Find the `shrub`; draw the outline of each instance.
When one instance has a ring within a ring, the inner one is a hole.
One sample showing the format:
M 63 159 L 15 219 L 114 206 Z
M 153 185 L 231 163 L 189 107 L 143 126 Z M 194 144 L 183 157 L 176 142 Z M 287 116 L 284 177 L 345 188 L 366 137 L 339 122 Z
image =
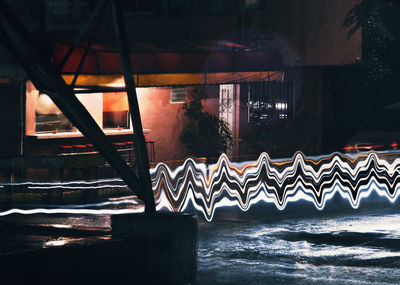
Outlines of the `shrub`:
M 181 132 L 180 139 L 185 145 L 189 149 L 197 156 L 202 156 L 210 158 L 219 156 L 220 154 L 225 152 L 232 147 L 233 142 L 232 134 L 227 123 L 223 120 L 203 110 L 202 100 L 207 99 L 207 94 L 205 88 L 201 88 L 199 87 L 194 90 L 192 99 L 187 102 L 183 107 L 184 113 L 188 120 L 186 125 Z

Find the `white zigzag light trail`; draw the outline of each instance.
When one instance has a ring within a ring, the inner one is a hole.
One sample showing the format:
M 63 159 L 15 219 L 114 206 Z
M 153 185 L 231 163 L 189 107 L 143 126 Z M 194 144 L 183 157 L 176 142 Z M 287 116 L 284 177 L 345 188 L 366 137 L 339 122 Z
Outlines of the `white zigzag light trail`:
M 400 181 L 399 177 L 400 169 L 400 159 L 396 158 L 390 163 L 379 156 L 399 154 L 393 152 L 364 154 L 351 157 L 336 153 L 326 156 L 307 158 L 299 151 L 289 160 L 271 160 L 266 153 L 261 154 L 257 161 L 237 164 L 232 162 L 223 154 L 216 165 L 210 166 L 211 174 L 207 177 L 207 166 L 203 163 L 197 163 L 191 159 L 186 160 L 183 165 L 172 171 L 164 164 L 158 164 L 152 171 L 153 187 L 156 192 L 158 208 L 166 208 L 172 211 L 184 211 L 190 203 L 197 209 L 203 213 L 207 220 L 212 220 L 216 209 L 225 206 L 238 206 L 241 210 L 246 211 L 254 204 L 260 201 L 274 204 L 279 210 L 284 210 L 289 202 L 295 202 L 303 199 L 314 203 L 315 207 L 322 210 L 327 202 L 338 192 L 343 199 L 347 199 L 353 208 L 358 208 L 362 199 L 367 197 L 374 191 L 379 195 L 387 198 L 390 202 L 394 203 L 399 195 Z
M 236 206 L 245 211 L 249 210 L 251 206 L 261 201 L 274 204 L 279 210 L 284 210 L 288 203 L 304 200 L 311 202 L 320 210 L 324 209 L 327 202 L 337 193 L 344 199 L 348 201 L 353 208 L 358 208 L 361 200 L 367 197 L 374 191 L 379 195 L 387 198 L 390 202 L 394 203 L 400 194 L 400 158 L 393 159 L 392 163 L 381 157 L 389 155 L 398 157 L 399 153 L 395 152 L 373 153 L 349 156 L 338 153 L 315 157 L 307 157 L 299 151 L 291 159 L 272 160 L 266 153 L 262 153 L 256 161 L 252 161 L 237 163 L 231 163 L 226 155 L 222 155 L 216 164 L 208 166 L 204 163 L 197 163 L 192 159 L 188 159 L 180 166 L 172 171 L 166 164 L 160 163 L 151 170 L 153 189 L 156 198 L 157 210 L 167 209 L 171 211 L 185 211 L 190 204 L 204 215 L 207 220 L 211 221 L 217 208 L 228 206 Z M 0 213 L 0 216 L 16 213 L 25 214 L 43 213 L 98 214 L 112 214 L 141 212 L 144 208 L 126 209 L 83 209 L 114 204 L 123 204 L 123 202 L 105 202 L 81 205 L 59 206 L 57 208 L 35 209 L 26 210 L 20 209 L 11 209 Z M 120 179 L 104 179 L 90 182 L 84 181 L 73 181 L 60 183 L 34 182 L 17 183 L 32 189 L 46 189 L 57 188 L 86 189 L 117 188 L 126 187 Z M 128 200 L 123 200 L 127 204 L 138 204 Z M 96 183 L 109 183 L 97 187 Z M 2 184 L 3 187 L 11 184 Z

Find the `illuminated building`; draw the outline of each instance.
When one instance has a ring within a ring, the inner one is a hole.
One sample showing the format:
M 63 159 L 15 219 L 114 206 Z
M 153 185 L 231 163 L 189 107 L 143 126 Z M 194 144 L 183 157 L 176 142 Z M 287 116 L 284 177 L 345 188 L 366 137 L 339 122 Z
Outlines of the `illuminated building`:
M 355 59 L 361 57 L 361 31 L 348 38 L 348 30 L 342 26 L 346 13 L 359 1 L 329 0 L 291 1 L 287 2 L 264 0 L 211 1 L 197 0 L 186 1 L 146 0 L 123 2 L 131 51 L 131 56 L 146 139 L 154 142 L 155 161 L 178 161 L 192 154 L 178 139 L 184 124 L 182 104 L 189 99 L 197 86 L 207 86 L 208 98 L 203 104 L 205 110 L 226 120 L 233 134 L 234 146 L 229 155 L 232 159 L 255 158 L 262 149 L 273 155 L 289 156 L 299 149 L 308 154 L 322 153 L 325 149 L 333 119 L 328 112 L 324 113 L 324 105 L 351 92 L 346 86 L 352 78 L 346 75 L 354 72 Z M 90 144 L 49 100 L 44 91 L 37 91 L 22 70 L 7 52 L 4 52 L 0 69 L 2 93 L 8 94 L 1 105 L 2 126 L 1 132 L 9 134 L 3 139 L 0 157 L 25 157 L 41 155 L 56 155 L 66 151 L 63 146 L 77 146 L 71 151 L 80 151 L 79 146 L 85 146 L 85 151 L 91 151 Z M 75 83 L 78 91 L 90 86 L 96 93 L 76 95 L 116 147 L 124 148 L 131 139 L 132 128 L 128 116 L 128 104 L 123 92 L 105 90 L 109 87 L 124 88 L 121 67 L 112 34 L 111 12 L 106 10 L 97 25 L 97 33 L 90 33 L 81 39 L 61 71 L 66 82 L 72 82 L 88 43 L 87 55 Z M 75 36 L 82 28 L 96 7 L 97 1 L 21 1 L 9 3 L 42 43 L 44 53 L 51 54 L 54 65 L 59 67 Z M 261 135 L 262 140 L 254 139 Z

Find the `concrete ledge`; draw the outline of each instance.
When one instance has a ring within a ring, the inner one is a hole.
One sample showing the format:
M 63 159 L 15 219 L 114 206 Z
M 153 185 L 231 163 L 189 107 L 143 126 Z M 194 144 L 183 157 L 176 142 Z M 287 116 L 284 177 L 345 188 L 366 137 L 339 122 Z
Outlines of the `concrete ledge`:
M 165 282 L 173 284 L 189 284 L 195 282 L 197 267 L 197 215 L 181 213 L 158 213 L 155 215 L 135 214 L 123 215 L 115 215 L 111 217 L 112 237 L 120 237 L 132 242 L 141 244 L 143 253 L 143 262 L 146 266 L 146 276 L 154 283 L 161 283 Z
M 196 284 L 197 258 L 197 217 L 193 215 L 175 214 L 157 214 L 153 216 L 148 216 L 140 214 L 124 215 L 116 215 L 111 217 L 113 226 L 111 239 L 85 239 L 85 237 L 96 236 L 102 236 L 107 233 L 95 232 L 91 235 L 65 229 L 60 233 L 54 232 L 50 235 L 67 237 L 72 236 L 82 236 L 82 242 L 55 247 L 40 248 L 27 251 L 15 251 L 11 253 L 0 255 L 0 272 L 1 284 L 135 284 Z M 26 229 L 24 233 L 34 236 L 38 234 L 46 236 L 48 234 L 46 230 L 36 228 Z

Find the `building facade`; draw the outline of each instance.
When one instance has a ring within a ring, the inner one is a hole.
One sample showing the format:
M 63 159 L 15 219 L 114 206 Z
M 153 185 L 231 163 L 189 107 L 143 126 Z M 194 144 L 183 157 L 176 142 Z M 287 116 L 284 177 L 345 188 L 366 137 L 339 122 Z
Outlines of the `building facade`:
M 200 87 L 208 94 L 203 101 L 203 110 L 226 121 L 233 136 L 233 147 L 227 151 L 232 160 L 256 158 L 263 150 L 274 156 L 289 156 L 299 150 L 311 155 L 333 150 L 338 144 L 330 144 L 330 130 L 334 123 L 329 115 L 329 100 L 336 102 L 338 94 L 352 94 L 346 85 L 351 78 L 340 75 L 352 72 L 361 57 L 361 30 L 357 31 L 349 38 L 349 28 L 342 26 L 346 15 L 360 0 L 307 0 L 297 1 L 243 0 L 230 1 L 192 0 L 138 0 L 123 2 L 128 36 L 131 46 L 131 56 L 144 132 L 148 141 L 154 143 L 155 161 L 174 162 L 194 154 L 179 140 L 182 130 L 188 122 L 183 108 Z M 124 92 L 105 92 L 106 87 L 124 88 L 121 66 L 114 38 L 110 10 L 106 8 L 94 28 L 80 39 L 66 63 L 62 65 L 62 60 L 79 32 L 98 5 L 98 1 L 82 0 L 68 1 L 64 0 L 26 1 L 10 1 L 12 7 L 31 30 L 46 53 L 60 70 L 65 81 L 83 88 L 89 86 L 98 88 L 98 92 L 77 94 L 78 98 L 112 142 L 125 144 L 131 142 L 132 130 L 127 99 Z M 0 88 L 4 98 L 1 115 L 3 119 L 2 132 L 8 134 L 3 140 L 0 157 L 10 157 L 44 155 L 56 155 L 64 151 L 63 146 L 90 145 L 48 97 L 45 90 L 37 90 L 6 48 L 1 45 Z M 80 75 L 73 78 L 78 69 Z M 80 64 L 85 53 L 85 60 Z

